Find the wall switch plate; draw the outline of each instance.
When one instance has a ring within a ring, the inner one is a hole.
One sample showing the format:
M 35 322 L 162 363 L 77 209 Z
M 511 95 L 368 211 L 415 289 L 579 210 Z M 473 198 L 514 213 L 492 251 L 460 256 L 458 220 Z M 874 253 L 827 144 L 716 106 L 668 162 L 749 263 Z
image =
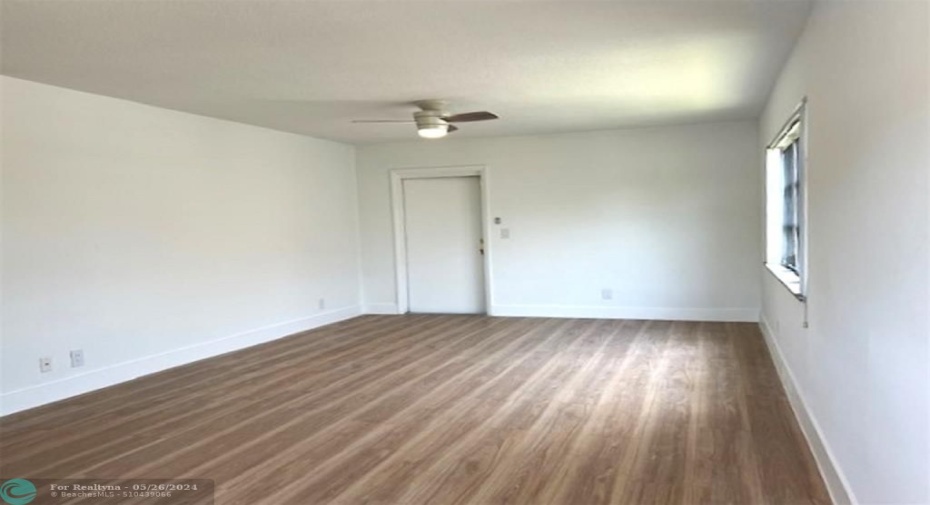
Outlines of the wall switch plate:
M 325 298 L 320 298 L 318 301 L 318 308 L 321 310 L 325 309 L 326 305 L 325 302 Z
M 39 359 L 40 372 L 43 373 L 52 372 L 52 357 L 44 357 Z
M 73 368 L 80 367 L 84 366 L 84 357 L 83 350 L 79 349 L 70 351 L 71 367 Z
M 510 237 L 510 232 L 509 228 L 501 228 L 500 231 L 500 238 L 503 239 L 509 239 Z
M 613 296 L 613 293 L 611 289 L 605 289 L 607 288 L 603 289 L 602 288 L 601 295 L 602 300 L 612 300 Z

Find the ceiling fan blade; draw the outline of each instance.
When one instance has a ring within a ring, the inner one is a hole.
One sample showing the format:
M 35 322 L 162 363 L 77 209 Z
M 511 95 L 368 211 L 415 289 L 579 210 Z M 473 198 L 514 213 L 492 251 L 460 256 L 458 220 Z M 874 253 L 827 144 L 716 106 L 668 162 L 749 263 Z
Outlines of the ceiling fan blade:
M 388 119 L 384 119 L 382 120 L 353 120 L 352 123 L 410 123 L 415 123 L 414 120 Z
M 451 133 L 459 130 L 459 128 L 454 125 L 450 124 L 448 126 L 447 133 Z
M 492 120 L 499 119 L 498 115 L 485 111 L 480 111 L 476 112 L 473 112 L 457 114 L 444 118 L 446 121 L 451 123 L 456 122 L 468 122 Z

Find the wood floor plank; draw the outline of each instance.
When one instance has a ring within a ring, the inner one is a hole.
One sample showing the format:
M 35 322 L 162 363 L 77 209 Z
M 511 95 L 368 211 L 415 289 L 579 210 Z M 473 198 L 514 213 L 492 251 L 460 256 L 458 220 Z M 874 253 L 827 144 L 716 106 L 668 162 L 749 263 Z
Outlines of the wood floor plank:
M 636 365 L 647 362 L 649 352 L 655 352 L 656 344 L 666 335 L 651 331 L 650 324 L 642 321 L 628 321 L 618 326 L 620 341 L 613 351 L 620 359 L 585 419 L 580 433 L 555 469 L 545 476 L 548 481 L 542 492 L 550 503 L 607 503 L 609 499 L 614 465 L 625 447 L 620 441 L 625 439 L 623 431 L 617 428 L 631 427 L 633 423 L 623 421 L 623 416 L 631 416 L 639 411 L 640 400 L 644 395 L 648 367 Z
M 522 374 L 538 372 L 543 362 L 552 358 L 553 352 L 543 352 L 546 345 L 569 345 L 570 338 L 555 339 L 559 332 L 540 332 L 530 331 L 518 340 L 495 353 L 481 353 L 480 359 L 466 362 L 468 366 L 452 380 L 437 384 L 430 380 L 429 391 L 419 391 L 419 399 L 382 421 L 380 429 L 367 433 L 362 441 L 327 458 L 324 454 L 315 458 L 326 465 L 308 482 L 294 481 L 278 490 L 272 498 L 283 501 L 301 499 L 316 503 L 330 501 L 354 481 L 354 477 L 374 471 L 386 457 L 408 443 L 420 432 L 428 431 L 431 423 L 436 422 L 435 416 L 446 412 L 457 418 L 446 422 L 458 423 L 462 413 L 476 413 L 464 407 L 464 401 L 474 397 L 496 385 L 507 388 L 520 383 Z M 314 459 L 303 457 L 304 462 Z
M 144 382 L 130 381 L 108 388 L 105 402 L 119 402 L 121 407 L 134 408 L 140 405 L 152 404 L 157 397 L 155 390 L 162 392 L 167 390 L 174 391 L 177 384 L 181 387 L 195 388 L 205 380 L 215 381 L 229 360 L 213 359 L 147 376 Z M 358 339 L 371 340 L 371 329 L 375 321 L 371 319 L 356 318 L 352 320 L 331 325 L 315 331 L 313 339 L 301 338 L 304 334 L 296 334 L 270 344 L 255 346 L 237 353 L 230 353 L 227 357 L 236 358 L 247 352 L 250 363 L 263 363 L 263 358 L 284 359 L 293 355 L 287 351 L 311 352 L 316 348 L 334 344 L 344 344 L 352 329 L 361 328 L 368 330 L 355 333 Z M 43 424 L 52 425 L 64 419 L 74 422 L 76 416 L 86 422 L 92 422 L 112 412 L 98 413 L 94 408 L 102 398 L 96 394 L 86 394 L 71 399 L 67 402 L 37 408 L 24 413 L 10 415 L 2 419 L 5 432 L 14 433 L 20 429 L 41 429 Z M 235 370 L 238 374 L 248 370 L 248 366 L 237 363 Z M 412 316 L 411 323 L 416 320 L 429 321 L 421 316 Z
M 211 397 L 209 392 L 198 391 L 188 395 L 179 392 L 179 398 L 187 398 L 197 406 L 182 405 L 188 409 L 169 418 L 167 423 L 157 422 L 163 411 L 152 417 L 141 419 L 141 429 L 136 422 L 129 422 L 124 418 L 115 429 L 112 425 L 102 431 L 87 430 L 84 437 L 79 437 L 76 445 L 54 444 L 46 451 L 33 455 L 36 459 L 48 461 L 52 466 L 38 469 L 53 474 L 72 475 L 75 470 L 67 463 L 75 463 L 90 470 L 96 469 L 93 465 L 100 457 L 108 459 L 114 454 L 110 446 L 120 446 L 123 453 L 133 453 L 136 449 L 147 447 L 169 436 L 192 432 L 197 441 L 201 438 L 195 430 L 203 426 L 217 432 L 220 423 L 229 423 L 235 419 L 252 420 L 257 416 L 270 414 L 269 406 L 287 405 L 289 401 L 308 401 L 313 397 L 299 388 L 304 383 L 313 383 L 313 394 L 320 394 L 335 381 L 337 386 L 345 387 L 350 378 L 356 377 L 361 384 L 369 378 L 357 376 L 377 374 L 379 367 L 355 368 L 364 362 L 354 361 L 326 370 L 324 374 L 318 374 L 316 365 L 299 367 L 298 372 L 302 375 L 299 380 L 290 374 L 279 374 L 266 381 L 253 381 L 262 387 L 258 390 L 236 389 L 239 400 L 235 402 L 225 401 L 223 393 L 229 388 L 220 388 L 217 398 Z M 409 338 L 421 338 L 415 345 L 427 345 L 432 342 L 445 341 L 451 328 L 461 329 L 464 319 L 450 319 L 437 326 L 416 327 L 417 332 L 411 332 Z M 397 356 L 376 364 L 381 367 L 389 367 L 396 362 Z M 247 355 L 236 362 L 248 366 L 255 357 Z M 408 345 L 406 334 L 395 342 L 397 348 Z M 170 451 L 170 445 L 161 444 L 162 448 Z M 472 324 L 482 324 L 479 320 L 473 318 Z M 147 453 L 143 457 L 150 460 L 152 455 Z M 231 388 L 238 387 L 233 378 Z M 378 349 L 374 354 L 381 354 L 384 350 Z
M 496 453 L 493 462 L 483 470 L 488 475 L 475 490 L 466 494 L 460 491 L 457 495 L 471 501 L 493 503 L 540 503 L 544 497 L 540 495 L 540 489 L 557 463 L 566 455 L 568 448 L 579 432 L 586 414 L 586 404 L 592 389 L 597 382 L 599 373 L 612 367 L 611 356 L 605 352 L 613 335 L 609 330 L 610 324 L 602 321 L 594 328 L 598 333 L 583 341 L 584 347 L 578 354 L 568 374 L 553 381 L 554 385 L 549 391 L 522 397 L 526 406 L 523 411 L 516 409 L 509 418 L 488 427 L 489 431 L 509 434 L 508 441 Z
M 48 406 L 0 418 L 0 474 L 37 478 L 213 478 L 217 504 L 538 504 L 714 503 L 823 504 L 830 501 L 786 398 L 758 328 L 740 323 L 505 318 L 459 315 L 365 316 L 142 378 Z
M 420 334 L 422 341 L 405 347 L 374 367 L 358 369 L 337 381 L 321 387 L 304 388 L 304 378 L 283 388 L 289 393 L 283 398 L 277 398 L 273 405 L 255 405 L 259 410 L 242 415 L 241 411 L 177 433 L 166 433 L 167 442 L 146 446 L 123 457 L 89 469 L 92 476 L 104 475 L 128 465 L 137 467 L 140 472 L 193 472 L 202 464 L 213 461 L 212 453 L 200 449 L 218 447 L 234 452 L 243 451 L 248 444 L 257 444 L 269 436 L 301 423 L 309 423 L 307 416 L 316 415 L 331 422 L 339 422 L 342 410 L 365 406 L 374 401 L 390 387 L 407 384 L 407 378 L 376 382 L 372 379 L 383 378 L 383 372 L 397 373 L 405 368 L 398 366 L 408 361 L 407 367 L 429 359 L 444 363 L 441 352 L 454 353 L 454 347 L 436 348 L 436 342 L 448 343 L 487 330 L 488 323 L 473 317 L 471 324 L 463 324 L 459 319 L 457 325 L 442 332 L 440 337 L 424 333 Z M 242 458 L 226 458 L 240 466 L 246 461 Z M 251 434 L 246 444 L 242 443 L 241 433 Z M 410 376 L 415 377 L 423 370 L 410 370 Z M 348 390 L 354 391 L 354 396 L 347 397 L 342 393 Z M 410 361 L 412 355 L 417 359 Z
M 431 479 L 430 468 L 438 463 L 429 455 L 456 454 L 456 447 L 471 444 L 489 434 L 519 427 L 503 428 L 509 418 L 511 423 L 524 423 L 528 419 L 522 414 L 531 414 L 539 399 L 548 396 L 549 392 L 570 381 L 571 367 L 579 364 L 578 360 L 552 360 L 556 356 L 564 357 L 572 352 L 589 353 L 592 341 L 602 340 L 606 335 L 597 324 L 587 322 L 577 327 L 583 331 L 575 336 L 563 335 L 560 343 L 569 345 L 559 354 L 548 352 L 540 355 L 548 361 L 541 365 L 533 362 L 525 363 L 514 374 L 533 374 L 526 378 L 488 384 L 467 397 L 456 400 L 457 408 L 437 417 L 416 439 L 410 441 L 369 473 L 370 479 L 361 479 L 340 494 L 337 501 L 342 502 L 409 503 L 425 502 L 444 503 L 444 498 L 434 497 L 401 496 L 408 487 L 422 489 L 426 487 L 410 480 L 416 477 Z

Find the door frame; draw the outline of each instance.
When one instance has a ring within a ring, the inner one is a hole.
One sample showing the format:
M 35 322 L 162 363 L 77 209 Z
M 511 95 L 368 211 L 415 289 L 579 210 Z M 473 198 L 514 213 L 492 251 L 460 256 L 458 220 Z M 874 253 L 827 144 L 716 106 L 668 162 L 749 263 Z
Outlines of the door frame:
M 488 231 L 490 218 L 487 177 L 488 169 L 486 165 L 466 165 L 462 166 L 448 166 L 390 169 L 391 195 L 394 232 L 394 253 L 397 314 L 406 314 L 409 310 L 409 293 L 407 265 L 406 222 L 403 181 L 409 179 L 423 179 L 465 177 L 478 177 L 480 189 L 481 231 L 485 253 L 482 258 L 484 278 L 485 312 L 492 316 L 492 287 L 491 250 Z

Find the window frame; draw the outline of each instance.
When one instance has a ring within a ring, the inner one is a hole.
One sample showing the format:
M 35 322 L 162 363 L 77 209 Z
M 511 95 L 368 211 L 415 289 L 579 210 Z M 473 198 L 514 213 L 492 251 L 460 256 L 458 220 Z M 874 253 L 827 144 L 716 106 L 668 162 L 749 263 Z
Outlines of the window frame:
M 765 245 L 763 262 L 768 271 L 800 301 L 805 301 L 807 292 L 807 233 L 808 229 L 807 190 L 808 159 L 807 122 L 807 99 L 804 98 L 765 149 Z M 794 265 L 788 263 L 785 244 L 789 242 L 787 238 L 785 203 L 789 201 L 788 192 L 791 185 L 796 185 L 794 192 L 794 222 L 790 224 L 795 228 L 796 252 Z M 787 176 L 788 168 L 784 160 L 784 152 L 792 145 L 796 145 L 795 151 L 796 155 L 794 167 L 795 177 L 789 181 Z M 777 222 L 773 220 L 771 199 L 776 192 L 781 200 L 780 207 L 782 215 L 777 217 Z M 773 177 L 772 170 L 778 169 L 779 187 L 771 187 Z M 771 242 L 774 238 L 778 241 L 780 253 L 775 257 Z M 777 155 L 779 160 L 777 166 L 772 166 L 773 157 Z M 780 236 L 772 237 L 777 228 Z

